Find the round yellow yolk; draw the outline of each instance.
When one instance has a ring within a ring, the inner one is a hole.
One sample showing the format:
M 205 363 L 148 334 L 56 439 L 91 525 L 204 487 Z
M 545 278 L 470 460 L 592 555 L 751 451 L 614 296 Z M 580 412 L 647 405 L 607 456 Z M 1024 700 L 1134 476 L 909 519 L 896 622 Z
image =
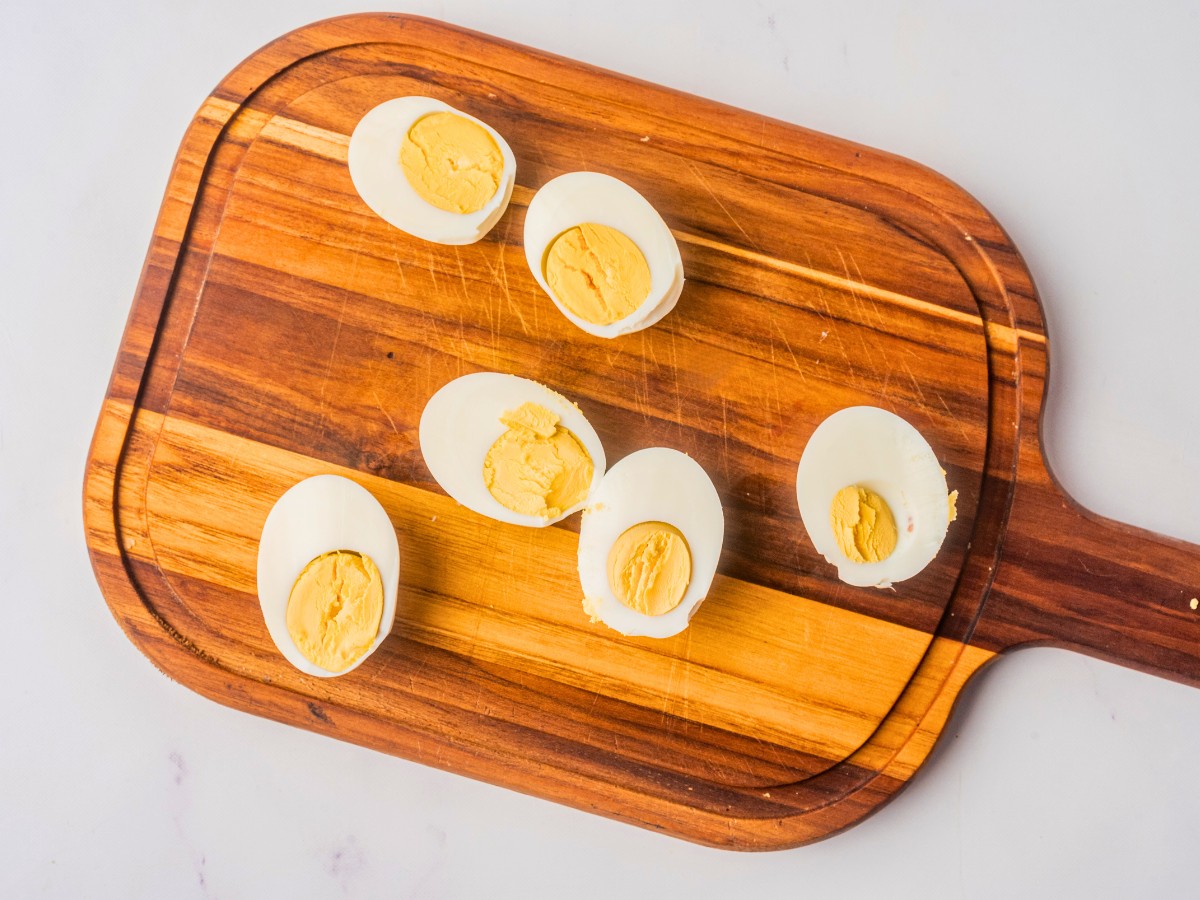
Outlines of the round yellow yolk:
M 620 231 L 604 225 L 586 223 L 570 229 L 557 237 L 548 248 L 543 273 L 555 297 L 575 315 L 591 324 L 606 325 L 621 320 L 636 310 L 647 298 L 651 285 L 651 274 L 646 258 L 633 241 Z
M 434 206 L 452 213 L 465 214 L 480 211 L 497 192 L 504 169 L 503 157 L 496 142 L 488 131 L 475 122 L 450 112 L 437 112 L 420 118 L 410 129 L 402 144 L 400 155 L 401 167 L 409 183 L 422 199 Z
M 862 563 L 879 562 L 890 556 L 895 549 L 898 537 L 898 531 L 892 511 L 884 499 L 871 489 L 852 484 L 840 490 L 833 500 L 830 511 L 831 525 L 839 547 L 846 557 L 855 562 Z
M 635 525 L 623 532 L 613 544 L 608 557 L 608 576 L 610 588 L 621 603 L 637 612 L 654 616 L 667 613 L 679 605 L 689 584 L 691 575 L 691 559 L 689 547 L 681 532 L 669 524 L 658 522 L 646 522 Z
M 584 500 L 591 484 L 594 468 L 591 457 L 574 434 L 560 425 L 556 414 L 533 402 L 529 402 L 504 414 L 500 421 L 509 428 L 493 444 L 485 456 L 483 472 L 484 483 L 493 497 L 506 508 L 523 515 L 553 518 Z
M 353 551 L 337 550 L 318 556 L 307 564 L 297 579 L 290 593 L 286 613 L 286 625 L 291 638 L 304 657 L 327 671 L 340 672 L 354 663 L 369 649 L 379 630 L 384 605 L 382 577 L 375 563 L 367 556 Z

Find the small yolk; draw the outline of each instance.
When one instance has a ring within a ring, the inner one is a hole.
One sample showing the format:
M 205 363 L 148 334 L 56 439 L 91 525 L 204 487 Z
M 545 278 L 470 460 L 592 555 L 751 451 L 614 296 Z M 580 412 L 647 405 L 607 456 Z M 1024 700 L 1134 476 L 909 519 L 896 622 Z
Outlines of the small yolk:
M 575 315 L 591 324 L 607 325 L 627 317 L 645 301 L 650 292 L 651 276 L 646 258 L 636 244 L 622 232 L 604 225 L 585 223 L 565 231 L 549 245 L 544 264 L 544 275 L 555 297 Z
M 607 560 L 609 585 L 619 601 L 636 612 L 653 616 L 665 614 L 679 605 L 690 582 L 692 563 L 687 541 L 678 529 L 663 522 L 645 522 L 633 526 L 622 533 L 613 544 Z
M 333 672 L 343 671 L 367 652 L 378 633 L 383 613 L 383 582 L 379 571 L 371 557 L 352 551 L 338 550 L 318 556 L 307 564 L 298 577 L 290 593 L 286 613 L 286 625 L 292 640 L 305 658 L 324 669 Z
M 523 515 L 553 518 L 584 500 L 590 487 L 594 470 L 592 459 L 574 434 L 560 425 L 557 415 L 536 403 L 529 402 L 504 414 L 500 421 L 509 427 L 492 445 L 484 458 L 483 480 L 491 495 L 506 508 Z
M 889 557 L 895 550 L 898 538 L 897 526 L 892 511 L 884 499 L 875 491 L 859 485 L 850 485 L 840 490 L 832 502 L 830 511 L 831 525 L 838 545 L 844 555 L 853 562 L 862 563 L 879 562 Z
M 420 118 L 409 130 L 401 146 L 400 163 L 406 179 L 420 197 L 435 207 L 452 213 L 465 214 L 476 212 L 483 208 L 499 189 L 504 167 L 502 154 L 492 135 L 480 125 L 462 116 L 448 112 L 437 112 Z

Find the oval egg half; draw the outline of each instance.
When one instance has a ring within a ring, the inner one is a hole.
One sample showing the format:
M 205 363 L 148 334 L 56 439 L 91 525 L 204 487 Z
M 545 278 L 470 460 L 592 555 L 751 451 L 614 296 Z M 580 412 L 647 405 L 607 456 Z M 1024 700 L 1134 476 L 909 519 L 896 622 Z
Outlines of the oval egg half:
M 524 245 L 527 262 L 534 277 L 563 315 L 584 331 L 598 337 L 611 338 L 646 328 L 661 320 L 677 304 L 684 282 L 683 266 L 677 243 L 668 226 L 650 203 L 632 187 L 609 175 L 590 172 L 573 172 L 556 177 L 539 189 L 527 209 L 524 231 Z M 547 255 L 555 240 L 571 229 L 585 224 L 601 225 L 615 230 L 630 240 L 642 254 L 649 269 L 650 282 L 647 295 L 633 311 L 613 323 L 597 324 L 582 318 L 565 305 L 548 282 L 546 272 Z
M 351 136 L 348 152 L 349 172 L 355 188 L 369 208 L 394 227 L 428 241 L 449 245 L 463 245 L 477 242 L 494 226 L 507 207 L 515 184 L 516 162 L 512 150 L 500 134 L 487 124 L 436 99 L 417 95 L 389 100 L 371 109 L 358 123 Z M 502 159 L 502 166 L 496 191 L 481 208 L 470 212 L 456 212 L 441 208 L 423 198 L 410 182 L 401 163 L 402 149 L 409 134 L 420 120 L 438 113 L 450 113 L 482 128 L 494 141 Z
M 683 631 L 709 592 L 718 564 L 724 536 L 724 519 L 721 501 L 708 475 L 700 465 L 682 452 L 666 448 L 649 448 L 634 452 L 613 466 L 598 486 L 582 519 L 578 547 L 578 568 L 587 614 L 624 635 L 666 638 Z M 690 555 L 690 577 L 681 599 L 674 608 L 657 616 L 635 610 L 618 599 L 610 580 L 610 552 L 625 532 L 643 523 L 664 523 L 681 532 Z
M 484 516 L 511 524 L 535 527 L 550 525 L 582 508 L 605 474 L 605 459 L 603 447 L 597 434 L 578 407 L 560 394 L 537 382 L 516 376 L 491 372 L 482 372 L 462 376 L 446 384 L 431 397 L 422 413 L 419 428 L 419 441 L 425 462 L 436 482 L 458 503 Z M 484 480 L 484 469 L 490 450 L 509 428 L 501 419 L 527 404 L 535 404 L 558 417 L 558 424 L 572 434 L 591 460 L 592 472 L 586 491 L 578 501 L 550 516 L 522 514 L 500 503 L 493 495 Z
M 802 521 L 817 551 L 837 569 L 840 580 L 855 586 L 885 587 L 918 574 L 934 559 L 943 544 L 951 517 L 953 497 L 949 494 L 945 475 L 931 447 L 919 431 L 901 417 L 880 408 L 862 406 L 843 409 L 826 418 L 812 434 L 803 452 L 797 471 L 797 498 Z M 895 549 L 877 561 L 857 561 L 850 558 L 839 543 L 831 513 L 838 492 L 853 486 L 865 488 L 884 500 L 895 522 Z
M 288 662 L 301 671 L 319 677 L 331 677 L 352 671 L 374 652 L 391 631 L 396 611 L 400 561 L 398 538 L 387 513 L 373 495 L 357 483 L 335 474 L 313 476 L 292 486 L 276 502 L 267 516 L 260 539 L 257 563 L 257 581 L 259 600 L 264 620 L 273 642 Z M 288 600 L 301 572 L 316 558 L 339 549 L 368 556 L 377 568 L 383 584 L 383 609 L 378 631 L 366 651 L 340 672 L 328 670 L 307 659 L 294 642 L 287 626 Z

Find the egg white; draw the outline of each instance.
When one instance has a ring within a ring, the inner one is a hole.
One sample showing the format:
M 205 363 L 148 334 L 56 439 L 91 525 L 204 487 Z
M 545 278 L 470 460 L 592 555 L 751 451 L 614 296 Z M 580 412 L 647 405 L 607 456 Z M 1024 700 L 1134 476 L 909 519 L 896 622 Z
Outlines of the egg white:
M 449 245 L 465 245 L 478 241 L 494 226 L 507 208 L 515 184 L 516 164 L 514 153 L 501 135 L 486 123 L 431 97 L 408 96 L 385 101 L 365 114 L 352 133 L 348 150 L 348 162 L 351 179 L 361 198 L 374 212 L 394 227 L 428 241 Z M 400 162 L 401 147 L 410 129 L 421 118 L 434 112 L 451 112 L 481 126 L 492 136 L 501 152 L 503 167 L 499 188 L 486 205 L 476 212 L 461 214 L 441 209 L 429 203 L 416 192 L 406 177 Z
M 636 190 L 612 176 L 590 172 L 573 172 L 556 177 L 539 189 L 527 209 L 524 231 L 524 245 L 527 262 L 534 277 L 564 316 L 584 331 L 598 337 L 611 338 L 646 328 L 660 321 L 677 304 L 684 282 L 683 266 L 677 243 L 669 228 L 654 207 Z M 639 248 L 649 265 L 651 286 L 646 299 L 625 318 L 606 325 L 596 325 L 576 316 L 555 295 L 545 278 L 544 263 L 550 244 L 565 231 L 585 223 L 605 225 L 623 233 Z
M 272 640 L 288 662 L 304 673 L 320 677 L 335 677 L 352 671 L 371 655 L 390 632 L 395 619 L 400 563 L 397 535 L 385 510 L 371 493 L 353 481 L 335 474 L 313 476 L 292 486 L 276 502 L 267 517 L 260 539 L 257 566 L 258 596 L 264 620 Z M 355 551 L 371 558 L 379 570 L 383 585 L 383 608 L 379 631 L 366 652 L 342 672 L 332 672 L 309 661 L 295 645 L 287 628 L 286 613 L 290 593 L 303 568 L 316 557 L 335 550 Z
M 704 468 L 685 454 L 669 448 L 649 448 L 635 452 L 614 465 L 598 486 L 582 519 L 578 547 L 578 570 L 585 598 L 585 609 L 613 630 L 629 636 L 670 637 L 684 630 L 709 592 L 718 564 L 724 537 L 724 516 L 719 496 Z M 623 604 L 614 594 L 608 580 L 608 555 L 614 543 L 627 529 L 642 522 L 661 522 L 674 526 L 685 536 L 691 556 L 691 578 L 680 604 L 667 613 L 656 616 L 640 613 Z
M 552 518 L 524 515 L 507 508 L 492 497 L 483 480 L 484 461 L 490 448 L 509 428 L 499 420 L 501 416 L 527 402 L 538 404 L 560 416 L 560 425 L 574 434 L 593 461 L 593 474 L 588 494 L 596 489 L 605 472 L 605 455 L 600 439 L 579 408 L 560 394 L 537 382 L 516 376 L 492 372 L 464 375 L 443 386 L 427 402 L 419 423 L 419 440 L 424 460 L 435 480 L 458 503 L 484 516 L 511 524 L 540 528 L 555 523 L 583 507 L 587 498 Z
M 797 498 L 802 521 L 816 549 L 837 569 L 839 578 L 849 585 L 886 587 L 917 575 L 935 558 L 947 534 L 949 518 L 947 481 L 935 454 L 921 433 L 905 420 L 883 409 L 862 406 L 843 409 L 830 416 L 815 429 L 804 450 L 797 470 Z M 879 562 L 861 563 L 849 559 L 839 547 L 829 515 L 834 496 L 848 485 L 861 485 L 878 493 L 892 510 L 899 534 L 895 552 Z

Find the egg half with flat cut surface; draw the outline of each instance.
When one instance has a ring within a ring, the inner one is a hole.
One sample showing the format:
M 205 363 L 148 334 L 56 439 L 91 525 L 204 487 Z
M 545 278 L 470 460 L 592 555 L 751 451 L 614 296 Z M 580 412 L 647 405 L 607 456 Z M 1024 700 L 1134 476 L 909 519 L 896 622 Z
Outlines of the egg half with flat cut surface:
M 400 558 L 397 535 L 385 510 L 369 491 L 345 477 L 329 474 L 310 477 L 291 487 L 277 500 L 266 519 L 260 539 L 257 563 L 257 583 L 260 606 L 269 634 L 282 655 L 301 672 L 320 677 L 332 677 L 352 671 L 374 652 L 391 631 L 396 611 Z
M 685 280 L 679 248 L 667 224 L 649 202 L 633 188 L 612 176 L 590 172 L 575 172 L 559 176 L 540 188 L 530 203 L 525 220 L 524 243 L 527 262 L 537 282 L 567 319 L 591 335 L 610 338 L 644 329 L 660 321 L 677 304 Z
M 371 109 L 358 123 L 351 136 L 348 151 L 349 172 L 355 188 L 368 207 L 396 228 L 422 239 L 446 245 L 463 245 L 477 242 L 496 224 L 510 201 L 516 174 L 515 156 L 504 138 L 486 123 L 431 97 L 411 96 L 391 99 Z
M 681 452 L 666 448 L 649 448 L 635 452 L 617 463 L 603 478 L 582 518 L 578 548 L 578 570 L 584 594 L 583 608 L 590 617 L 625 635 L 667 638 L 684 630 L 708 594 L 717 568 L 724 535 L 724 518 L 721 502 L 709 476 L 699 464 Z
M 819 425 L 804 448 L 797 472 L 797 498 L 802 521 L 816 549 L 837 569 L 839 579 L 854 586 L 886 587 L 917 575 L 937 556 L 955 514 L 956 492 L 949 492 L 945 475 L 931 446 L 916 428 L 897 415 L 875 407 L 860 406 L 839 410 Z
M 605 473 L 605 455 L 599 437 L 578 407 L 560 394 L 535 381 L 507 374 L 484 372 L 461 376 L 439 389 L 426 404 L 418 427 L 422 457 L 435 480 L 455 501 L 480 514 L 510 524 L 538 527 L 553 524 L 583 507 Z

